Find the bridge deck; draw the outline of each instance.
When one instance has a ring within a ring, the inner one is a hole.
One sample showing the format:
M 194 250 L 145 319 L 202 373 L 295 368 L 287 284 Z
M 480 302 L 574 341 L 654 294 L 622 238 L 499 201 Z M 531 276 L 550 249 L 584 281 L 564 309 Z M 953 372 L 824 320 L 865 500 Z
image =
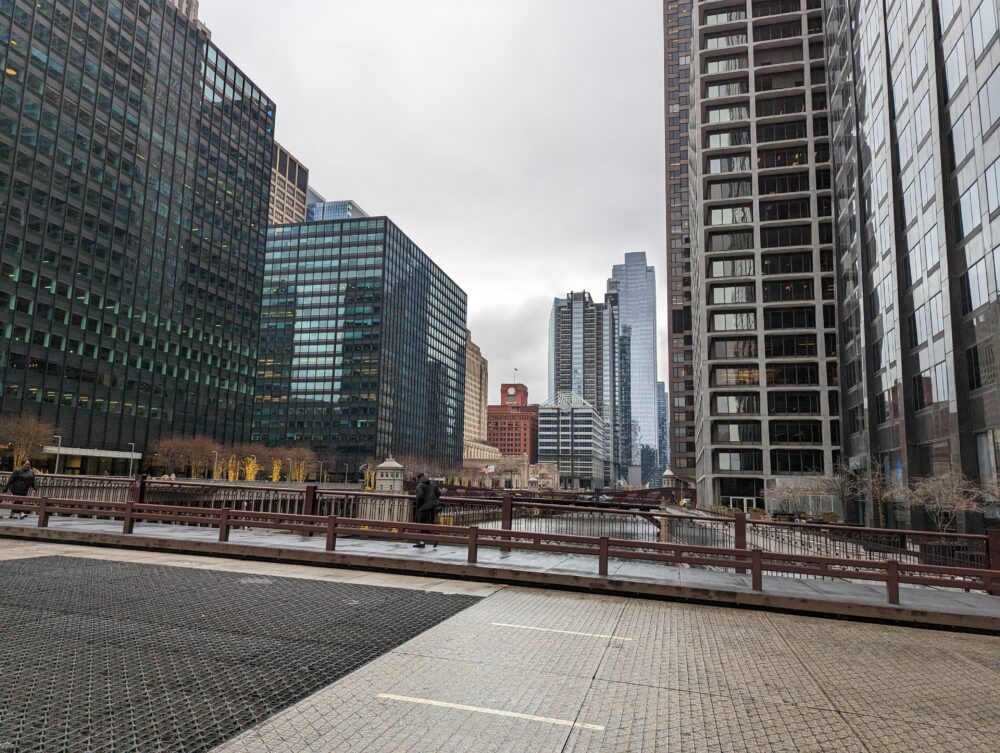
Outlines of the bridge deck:
M 1000 679 L 1000 638 L 694 605 L 297 565 L 8 540 L 0 540 L 0 623 L 5 625 L 0 662 L 0 748 L 29 753 L 130 750 L 170 753 L 474 753 L 764 753 L 928 753 L 939 751 L 992 753 L 1000 736 L 995 690 Z
M 67 542 L 126 546 L 139 548 L 219 554 L 493 580 L 534 585 L 580 588 L 596 591 L 795 611 L 804 613 L 884 620 L 917 625 L 930 625 L 1000 631 L 1000 598 L 982 593 L 901 585 L 899 606 L 887 604 L 885 586 L 879 583 L 764 575 L 762 593 L 751 589 L 750 575 L 610 558 L 608 577 L 598 577 L 594 556 L 513 550 L 508 554 L 492 548 L 480 548 L 477 565 L 468 565 L 466 548 L 453 546 L 417 549 L 405 542 L 358 538 L 339 538 L 336 552 L 324 552 L 324 538 L 285 533 L 232 529 L 228 543 L 220 543 L 215 528 L 137 522 L 132 536 L 123 536 L 120 521 L 52 517 L 47 529 L 36 528 L 34 518 L 19 520 L 0 519 L 0 536 L 17 536 Z

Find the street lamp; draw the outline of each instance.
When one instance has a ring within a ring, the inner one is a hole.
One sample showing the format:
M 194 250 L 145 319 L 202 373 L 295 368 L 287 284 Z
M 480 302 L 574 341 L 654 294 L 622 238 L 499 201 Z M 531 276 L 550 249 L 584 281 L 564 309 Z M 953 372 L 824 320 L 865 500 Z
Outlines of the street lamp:
M 323 481 L 323 465 L 324 465 L 323 461 L 318 461 L 319 463 L 319 472 L 318 483 L 322 483 Z
M 213 475 L 212 480 L 217 480 L 218 476 L 218 449 L 212 452 L 214 456 L 213 471 Z
M 292 478 L 292 459 L 290 458 L 286 458 L 288 465 L 289 470 L 288 471 L 288 479 L 289 483 L 292 483 L 293 479 Z
M 133 473 L 133 463 L 135 451 L 135 443 L 128 443 L 130 448 L 129 465 L 128 475 L 131 477 Z
M 348 483 L 348 478 L 349 468 L 348 463 L 345 462 L 345 484 Z
M 59 466 L 61 453 L 61 449 L 62 435 L 53 435 L 53 437 L 57 439 L 57 448 L 55 470 L 55 474 L 58 475 L 59 471 Z

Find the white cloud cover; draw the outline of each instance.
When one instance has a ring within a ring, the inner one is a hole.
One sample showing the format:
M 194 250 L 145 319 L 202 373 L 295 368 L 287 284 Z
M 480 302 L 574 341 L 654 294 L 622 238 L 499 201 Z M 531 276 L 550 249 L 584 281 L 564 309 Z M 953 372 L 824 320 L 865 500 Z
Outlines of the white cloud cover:
M 276 138 L 309 167 L 313 186 L 329 199 L 354 198 L 368 213 L 388 215 L 469 294 L 469 327 L 490 363 L 491 401 L 516 367 L 535 400 L 545 399 L 547 323 L 552 298 L 580 288 L 602 296 L 613 264 L 621 262 L 626 251 L 644 250 L 657 269 L 662 380 L 666 374 L 666 329 L 662 4 L 657 0 L 239 0 L 201 0 L 201 18 L 213 32 L 213 39 L 277 104 Z

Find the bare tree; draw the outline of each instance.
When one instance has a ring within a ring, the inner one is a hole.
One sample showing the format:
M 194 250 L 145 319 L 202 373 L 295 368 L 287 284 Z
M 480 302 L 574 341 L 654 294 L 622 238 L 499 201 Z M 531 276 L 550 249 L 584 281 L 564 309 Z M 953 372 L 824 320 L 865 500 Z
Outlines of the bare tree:
M 960 472 L 950 471 L 940 474 L 918 479 L 913 485 L 909 501 L 913 506 L 922 508 L 933 521 L 938 530 L 943 532 L 952 529 L 961 513 L 980 511 L 985 507 L 982 497 L 982 489 Z
M 218 464 L 216 463 L 217 451 L 220 457 L 223 453 L 223 447 L 207 436 L 200 435 L 185 439 L 187 447 L 187 459 L 191 469 L 192 477 L 201 477 L 204 472 L 210 470 L 214 473 L 222 463 L 221 456 Z
M 156 441 L 152 448 L 152 454 L 156 459 L 156 465 L 162 465 L 169 474 L 185 467 L 189 459 L 191 438 L 174 435 L 162 437 Z
M 15 469 L 33 457 L 39 457 L 41 447 L 52 442 L 54 436 L 59 430 L 52 424 L 31 416 L 23 415 L 5 423 L 2 436 L 6 438 L 13 455 L 13 464 Z

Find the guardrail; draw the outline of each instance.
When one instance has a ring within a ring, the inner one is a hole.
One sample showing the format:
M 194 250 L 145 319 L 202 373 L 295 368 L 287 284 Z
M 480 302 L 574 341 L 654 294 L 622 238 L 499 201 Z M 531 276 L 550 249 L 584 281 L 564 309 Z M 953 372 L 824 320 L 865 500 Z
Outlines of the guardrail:
M 501 499 L 444 497 L 439 512 L 439 523 L 547 534 L 574 534 L 630 540 L 647 544 L 660 543 L 740 549 L 757 548 L 767 552 L 882 562 L 893 560 L 903 563 L 986 569 L 989 562 L 988 536 L 895 529 L 881 529 L 832 524 L 754 520 L 739 512 L 733 518 L 691 513 L 675 508 L 660 509 L 573 505 L 506 494 Z M 333 489 L 313 486 L 286 486 L 157 479 L 110 477 L 56 476 L 40 473 L 35 480 L 42 496 L 95 501 L 148 503 L 263 513 L 315 515 L 406 523 L 412 520 L 413 497 L 404 494 Z M 818 577 L 811 573 L 801 573 L 793 577 Z M 990 534 L 1000 537 L 1000 530 Z
M 217 527 L 219 542 L 228 542 L 232 528 L 264 529 L 324 536 L 326 551 L 335 551 L 339 537 L 356 536 L 407 541 L 428 541 L 466 547 L 468 563 L 477 564 L 481 548 L 589 555 L 595 557 L 598 576 L 607 576 L 609 559 L 642 560 L 667 564 L 721 568 L 750 574 L 753 591 L 763 591 L 763 573 L 885 582 L 888 603 L 899 604 L 899 584 L 979 590 L 1000 596 L 1000 537 L 990 537 L 985 567 L 965 568 L 890 559 L 883 561 L 769 551 L 737 545 L 725 547 L 629 540 L 605 536 L 592 536 L 455 525 L 439 525 L 322 515 L 136 502 L 111 502 L 39 497 L 31 498 L 0 495 L 0 508 L 37 513 L 37 527 L 47 528 L 52 516 L 88 516 L 122 521 L 122 535 L 133 535 L 136 522 Z

